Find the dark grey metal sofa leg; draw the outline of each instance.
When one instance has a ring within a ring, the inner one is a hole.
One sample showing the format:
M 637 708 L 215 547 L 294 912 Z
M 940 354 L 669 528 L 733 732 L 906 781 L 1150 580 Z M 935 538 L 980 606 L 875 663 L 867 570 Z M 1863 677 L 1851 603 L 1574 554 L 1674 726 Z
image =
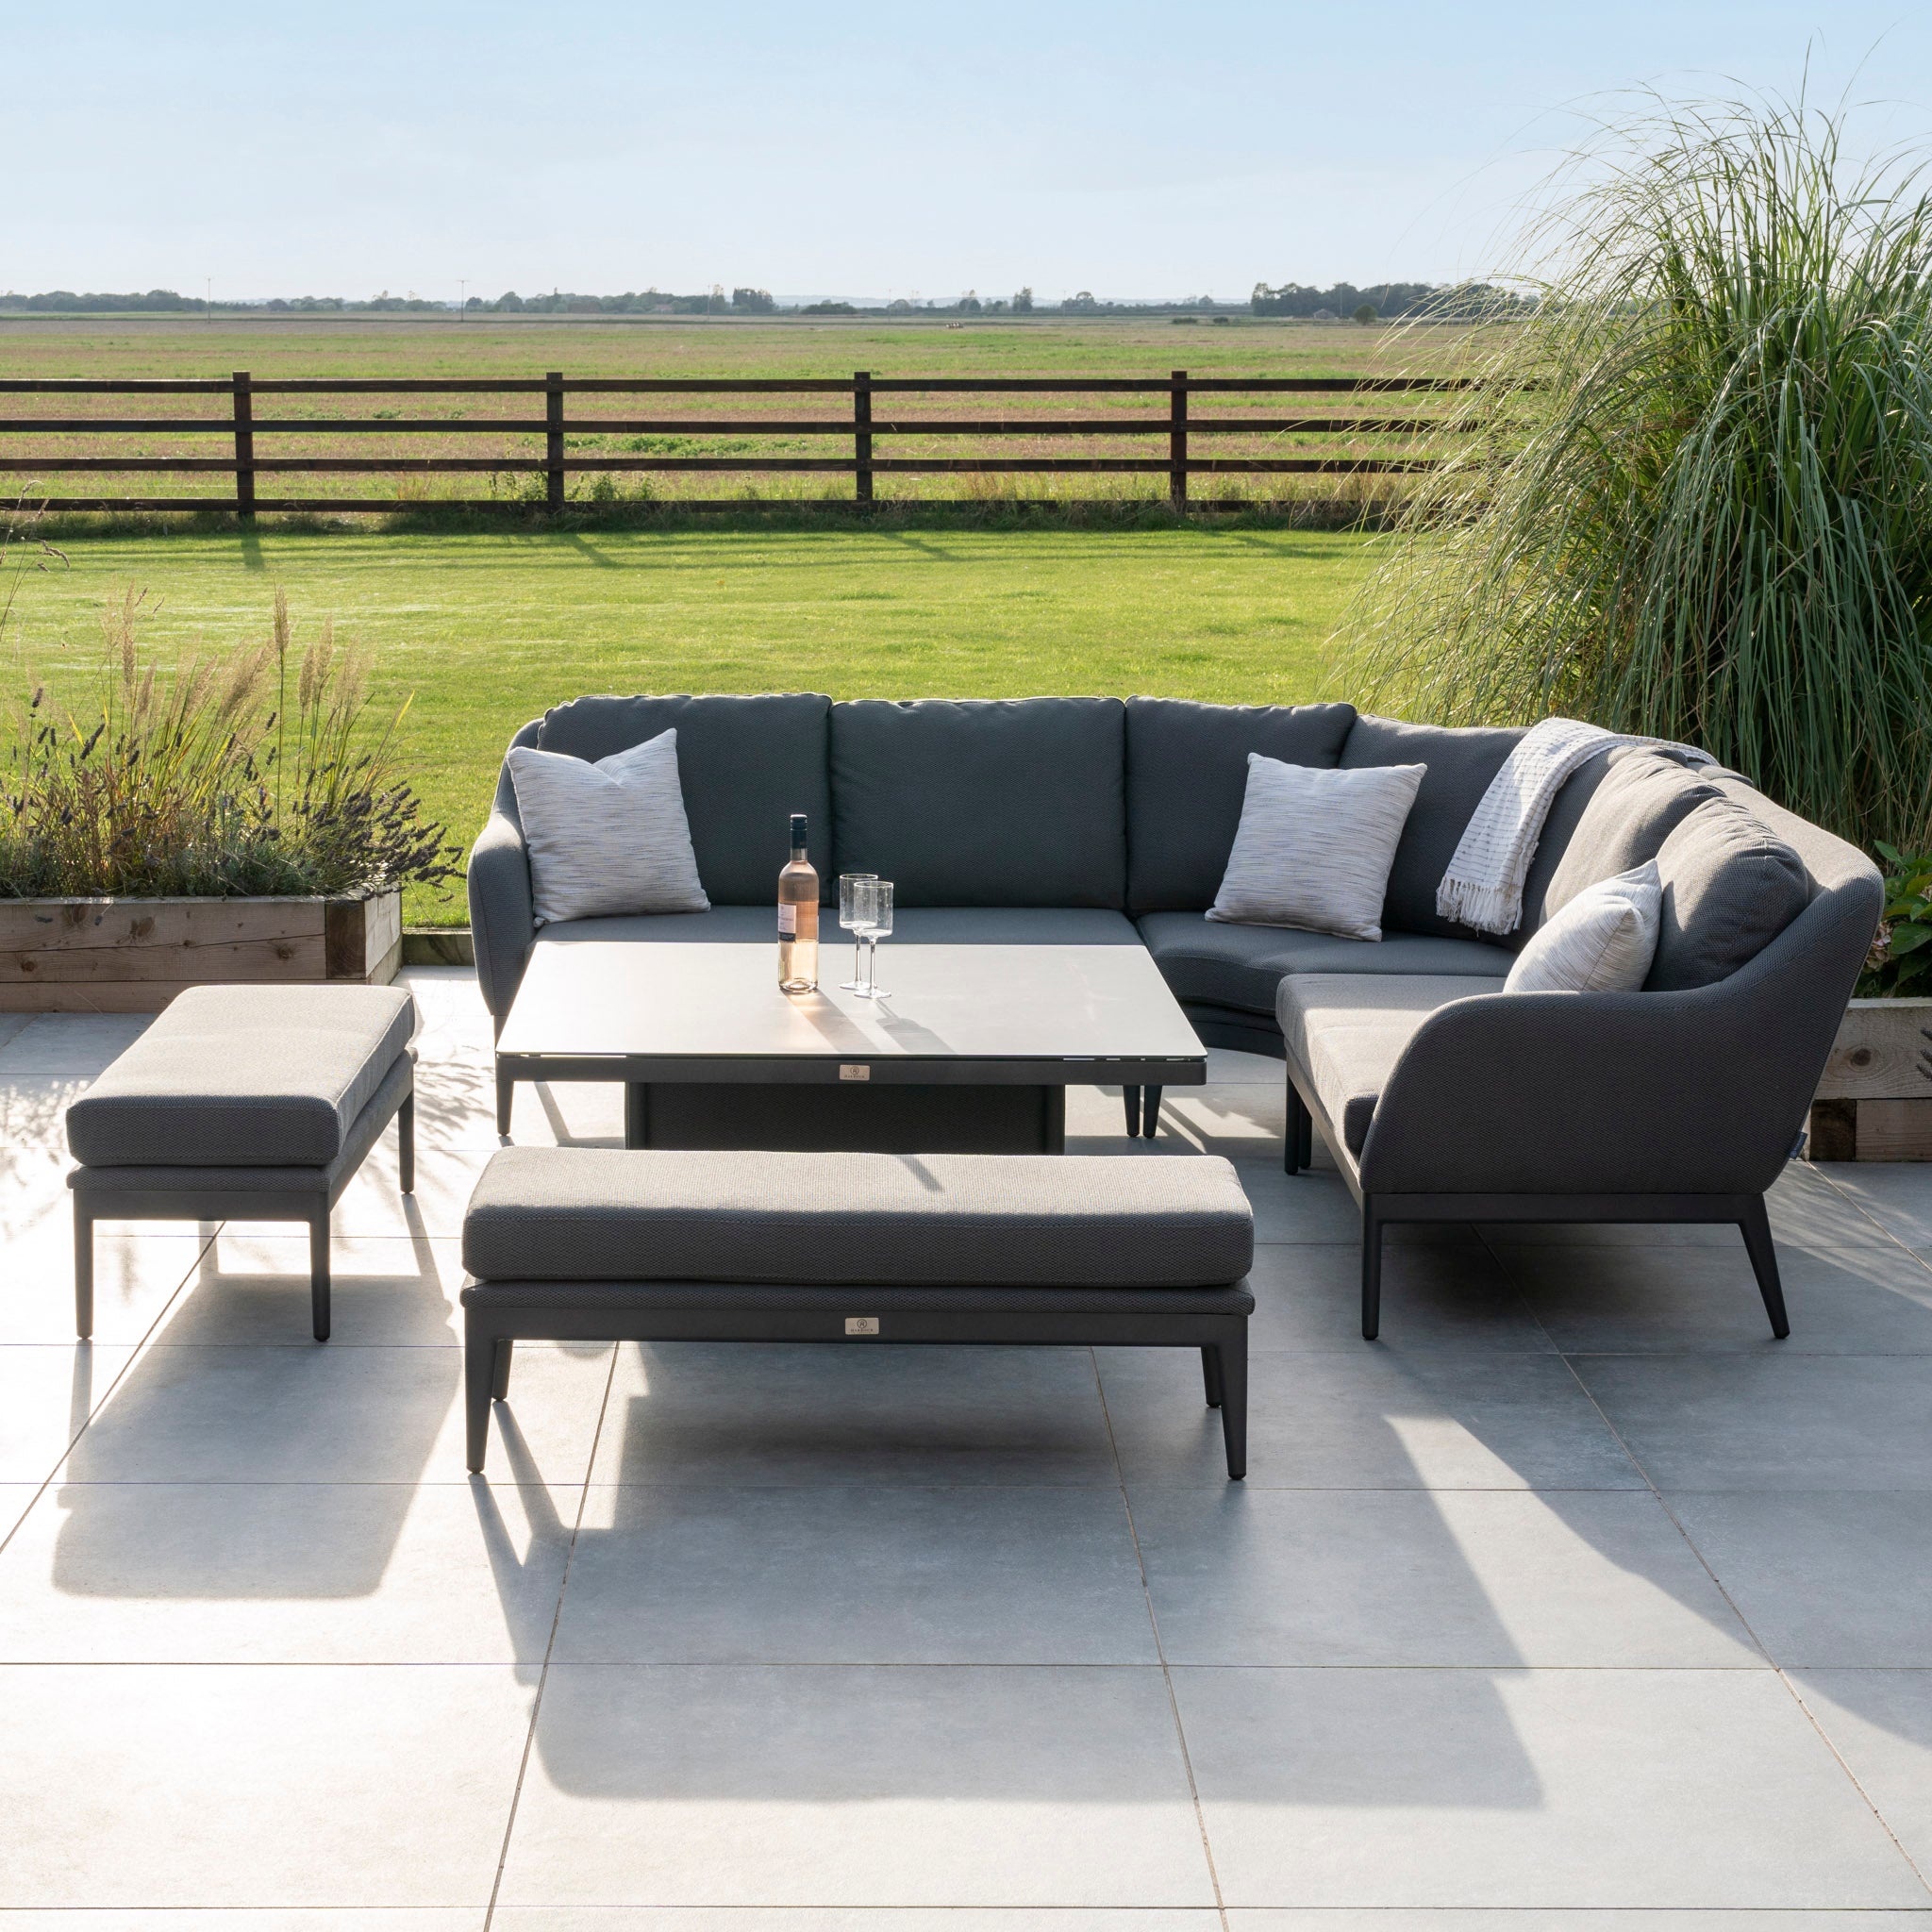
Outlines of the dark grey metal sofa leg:
M 1141 1133 L 1143 1138 L 1153 1140 L 1158 1135 L 1159 1111 L 1164 1089 L 1158 1086 L 1149 1086 L 1141 1090 Z
M 496 1108 L 496 1129 L 499 1137 L 508 1137 L 509 1133 L 515 1085 L 513 1077 L 499 1066 L 495 1074 Z
M 329 1209 L 325 1200 L 309 1215 L 309 1248 L 310 1254 L 312 1332 L 317 1342 L 327 1341 L 330 1334 L 330 1299 Z
M 1294 1174 L 1306 1170 L 1311 1162 L 1312 1119 L 1292 1081 L 1285 1082 L 1287 1108 L 1284 1144 L 1284 1172 Z
M 1228 1479 L 1239 1480 L 1245 1476 L 1247 1407 L 1248 1361 L 1246 1338 L 1244 1333 L 1235 1341 L 1214 1346 L 1213 1353 L 1218 1360 L 1223 1397 L 1221 1408 Z
M 1788 1339 L 1790 1327 L 1767 1211 L 1762 1197 L 1752 1201 L 1739 1223 L 1775 1340 Z
M 1142 1091 L 1139 1086 L 1124 1086 L 1123 1090 L 1125 1118 L 1125 1130 L 1128 1138 L 1138 1138 L 1141 1132 Z
M 496 1375 L 496 1352 L 499 1346 L 507 1350 L 508 1344 L 472 1326 L 466 1331 L 465 1374 L 466 1466 L 472 1474 L 482 1474 L 485 1464 L 492 1388 Z
M 1370 1341 L 1378 1338 L 1379 1326 L 1383 1224 L 1373 1196 L 1364 1194 L 1362 1203 L 1361 1309 L 1363 1337 Z
M 1214 1345 L 1206 1345 L 1201 1350 L 1206 1404 L 1208 1408 L 1219 1408 L 1224 1405 L 1224 1390 L 1222 1363 L 1218 1347 Z
M 402 1194 L 413 1193 L 415 1181 L 415 1102 L 413 1092 L 402 1102 L 398 1114 L 398 1144 L 399 1188 Z
M 501 1401 L 508 1397 L 514 1344 L 513 1338 L 498 1338 L 495 1345 L 493 1370 L 491 1391 L 492 1400 Z
M 93 1252 L 93 1214 L 77 1191 L 74 1198 L 74 1239 L 75 1321 L 77 1338 L 91 1340 L 93 1322 L 94 1281 Z

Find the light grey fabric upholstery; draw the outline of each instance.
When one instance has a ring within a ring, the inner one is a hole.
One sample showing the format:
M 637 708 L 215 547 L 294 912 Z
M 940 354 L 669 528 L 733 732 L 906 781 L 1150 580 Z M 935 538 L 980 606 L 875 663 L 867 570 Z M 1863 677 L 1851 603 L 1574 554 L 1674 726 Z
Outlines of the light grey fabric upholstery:
M 874 872 L 895 882 L 897 907 L 1124 908 L 1125 903 L 1124 707 L 1112 698 L 1041 698 L 1012 701 L 859 701 L 832 707 L 831 766 L 839 870 Z
M 1524 889 L 1522 923 L 1513 934 L 1503 937 L 1502 943 L 1519 947 L 1543 920 L 1550 883 L 1588 807 L 1607 774 L 1617 748 L 1608 746 L 1585 762 L 1560 789 L 1552 804 L 1526 876 Z
M 1316 974 L 1292 976 L 1281 983 L 1276 1012 L 1291 1061 L 1304 1069 L 1350 1153 L 1360 1155 L 1378 1106 L 1398 1061 L 1425 1020 L 1450 1004 L 1502 991 L 1503 980 L 1461 975 Z
M 774 904 L 776 875 L 789 858 L 789 814 L 808 815 L 809 855 L 824 882 L 832 870 L 831 805 L 827 773 L 828 697 L 813 694 L 583 697 L 546 712 L 537 741 L 540 748 L 594 760 L 676 728 L 679 773 L 693 849 L 705 891 L 715 905 Z
M 1129 907 L 1136 914 L 1162 910 L 1202 910 L 1213 901 L 1224 872 L 1241 813 L 1250 752 L 1293 765 L 1333 769 L 1357 713 L 1351 705 L 1228 706 L 1177 699 L 1133 697 L 1125 703 L 1125 739 Z
M 1717 983 L 1748 963 L 1801 912 L 1810 898 L 1810 883 L 1799 855 L 1734 798 L 1719 796 L 1696 807 L 1664 841 L 1657 858 L 1664 893 L 1657 946 L 1646 987 L 1654 991 L 1688 990 Z
M 1523 732 L 1515 728 L 1448 728 L 1364 715 L 1352 727 L 1339 761 L 1342 769 L 1420 763 L 1427 768 L 1414 807 L 1408 815 L 1391 872 L 1382 920 L 1383 931 L 1469 938 L 1472 929 L 1441 918 L 1435 909 L 1437 889 L 1476 807 Z
M 1569 838 L 1549 880 L 1537 923 L 1555 915 L 1583 890 L 1656 859 L 1668 835 L 1700 804 L 1720 795 L 1716 787 L 1667 755 L 1644 747 L 1624 747 L 1609 754 L 1602 777 Z M 1525 927 L 1530 925 L 1530 908 L 1525 905 Z
M 1453 974 L 1500 978 L 1508 972 L 1515 954 L 1498 944 L 1468 937 L 1448 939 L 1397 934 L 1374 942 L 1279 928 L 1241 926 L 1208 922 L 1199 913 L 1170 912 L 1146 915 L 1139 923 L 1141 934 L 1172 991 L 1183 1001 L 1198 1001 L 1274 1017 L 1279 982 L 1289 974 Z
M 497 1152 L 479 1179 L 464 1220 L 463 1264 L 477 1277 L 545 1280 L 580 1277 L 708 1282 L 1183 1287 L 1226 1284 L 1245 1276 L 1252 1259 L 1252 1211 L 1229 1163 L 1216 1158 L 1149 1162 L 1129 1157 L 916 1156 L 511 1148 Z
M 407 1049 L 416 1020 L 411 996 L 399 987 L 325 986 L 206 986 L 186 990 L 66 1112 L 69 1145 L 75 1158 L 90 1166 L 229 1167 L 326 1166 L 341 1151 L 347 1132 Z
M 1532 936 L 1516 958 L 1504 988 L 1507 992 L 1636 991 L 1641 987 L 1654 959 L 1660 920 L 1662 891 L 1656 862 L 1651 860 L 1628 872 L 1593 884 L 1574 896 Z
M 1418 765 L 1368 768 L 1348 772 L 1295 766 L 1251 753 L 1247 789 L 1239 828 L 1224 878 L 1207 916 L 1210 921 L 1314 930 L 1374 942 L 1382 937 L 1380 917 L 1392 858 L 1425 769 Z
M 970 907 L 966 908 L 917 908 L 895 911 L 894 930 L 885 947 L 924 944 L 1139 944 L 1136 926 L 1122 913 L 1096 908 Z M 542 941 L 636 941 L 658 942 L 739 942 L 774 944 L 774 917 L 770 908 L 718 907 L 706 913 L 561 922 L 543 928 Z M 832 916 L 821 912 L 821 955 L 850 940 Z

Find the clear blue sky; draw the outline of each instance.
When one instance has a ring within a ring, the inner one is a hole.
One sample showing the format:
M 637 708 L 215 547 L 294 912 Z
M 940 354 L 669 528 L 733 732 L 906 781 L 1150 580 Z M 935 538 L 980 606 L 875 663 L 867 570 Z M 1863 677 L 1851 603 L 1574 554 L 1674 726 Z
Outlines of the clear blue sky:
M 1732 81 L 1791 91 L 1809 53 L 1820 90 L 1890 103 L 1900 133 L 1932 125 L 1932 12 L 1924 0 L 1674 0 L 1674 4 L 1166 4 L 1041 0 L 650 4 L 498 5 L 495 0 L 352 0 L 242 6 L 75 0 L 6 16 L 8 213 L 0 228 L 0 289 L 176 287 L 232 295 L 473 291 L 760 285 L 783 293 L 950 296 L 959 291 L 1243 296 L 1255 280 L 1446 279 L 1485 269 L 1507 212 L 1577 130 L 1577 104 L 1635 84 L 1696 94 Z

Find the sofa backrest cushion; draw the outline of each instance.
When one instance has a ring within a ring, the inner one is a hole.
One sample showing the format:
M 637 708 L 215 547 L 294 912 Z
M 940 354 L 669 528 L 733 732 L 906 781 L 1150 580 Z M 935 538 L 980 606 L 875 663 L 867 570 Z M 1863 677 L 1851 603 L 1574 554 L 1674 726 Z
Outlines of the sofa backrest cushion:
M 1809 902 L 1813 882 L 1798 853 L 1733 798 L 1718 794 L 1697 805 L 1665 839 L 1656 859 L 1663 888 L 1662 913 L 1657 953 L 1644 987 L 1650 991 L 1690 990 L 1713 984 L 1738 971 L 1781 933 Z
M 894 881 L 899 906 L 1041 906 L 1123 909 L 1125 902 L 1124 706 L 1111 698 L 1040 698 L 1011 701 L 858 701 L 836 704 L 831 712 L 831 777 L 839 869 L 871 871 Z
M 691 840 L 704 890 L 715 906 L 774 903 L 777 874 L 789 858 L 789 816 L 795 811 L 808 814 L 811 856 L 827 897 L 837 897 L 832 862 L 832 809 L 827 777 L 829 697 L 808 694 L 585 697 L 549 710 L 538 735 L 538 747 L 594 761 L 674 728 L 677 731 L 678 768 Z
M 1416 802 L 1405 825 L 1391 874 L 1382 920 L 1383 930 L 1449 937 L 1467 937 L 1473 929 L 1441 917 L 1435 909 L 1437 890 L 1474 810 L 1523 732 L 1517 727 L 1441 727 L 1365 715 L 1357 717 L 1341 750 L 1341 768 L 1421 764 L 1426 767 Z
M 1127 849 L 1127 904 L 1134 914 L 1169 910 L 1201 910 L 1215 901 L 1241 816 L 1251 752 L 1287 764 L 1334 769 L 1357 712 L 1352 705 L 1225 706 L 1177 699 L 1133 697 L 1125 706 Z
M 1657 858 L 1670 833 L 1701 804 L 1721 795 L 1715 786 L 1670 756 L 1643 746 L 1623 746 L 1608 753 L 1601 776 L 1565 840 L 1553 811 L 1538 854 L 1558 853 L 1540 903 L 1525 896 L 1524 929 L 1533 929 L 1591 886 L 1633 870 Z

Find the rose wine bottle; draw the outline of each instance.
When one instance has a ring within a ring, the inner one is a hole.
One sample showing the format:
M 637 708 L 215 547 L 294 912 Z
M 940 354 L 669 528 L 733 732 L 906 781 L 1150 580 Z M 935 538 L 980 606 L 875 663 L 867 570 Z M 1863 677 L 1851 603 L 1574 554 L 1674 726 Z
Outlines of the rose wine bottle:
M 790 995 L 817 991 L 820 878 L 807 857 L 807 816 L 801 813 L 791 816 L 791 858 L 778 877 L 778 978 L 780 990 Z

